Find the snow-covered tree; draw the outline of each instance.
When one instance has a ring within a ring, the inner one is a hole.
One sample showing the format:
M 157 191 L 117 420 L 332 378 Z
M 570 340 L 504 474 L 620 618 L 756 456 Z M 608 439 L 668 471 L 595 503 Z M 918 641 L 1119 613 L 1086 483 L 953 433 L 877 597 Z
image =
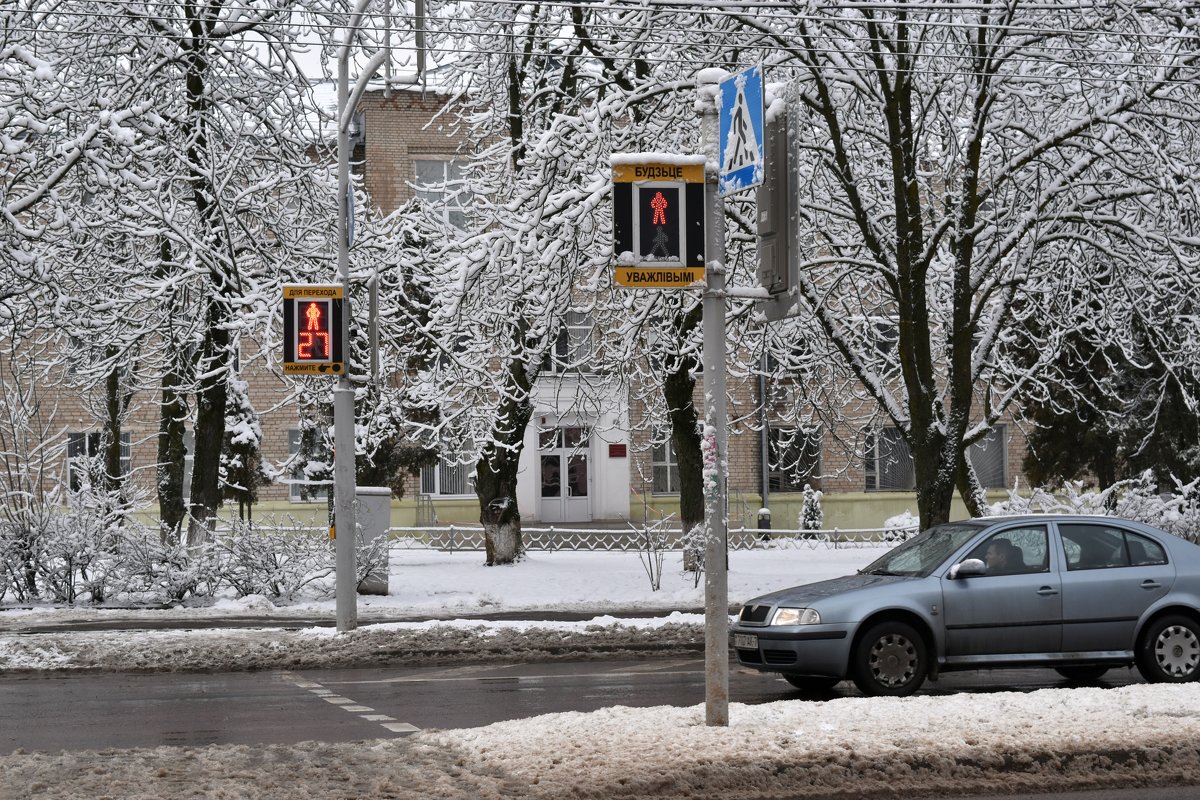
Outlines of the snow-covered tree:
M 798 521 L 799 530 L 822 530 L 824 522 L 824 515 L 821 505 L 822 492 L 813 489 L 811 485 L 806 483 L 803 492 L 803 502 Z
M 82 341 L 115 345 L 116 359 L 99 359 L 76 376 L 80 383 L 121 365 L 133 387 L 161 389 L 159 505 L 169 531 L 182 522 L 182 459 L 184 424 L 194 423 L 194 465 L 187 509 L 190 542 L 200 542 L 221 501 L 221 462 L 232 371 L 239 339 L 262 342 L 258 358 L 272 351 L 272 326 L 280 282 L 329 280 L 336 203 L 329 162 L 314 157 L 316 110 L 294 61 L 294 47 L 304 33 L 301 11 L 322 9 L 292 2 L 118 3 L 98 1 L 72 4 L 71 25 L 91 47 L 83 55 L 106 68 L 92 68 L 103 86 L 136 87 L 153 111 L 137 130 L 138 158 L 102 169 L 76 170 L 55 189 L 76 213 L 59 237 L 42 237 L 37 261 L 47 271 L 59 327 Z M 139 349 L 143 356 L 135 373 L 120 361 Z M 121 247 L 122 258 L 102 259 L 103 245 Z
M 524 6 L 458 3 L 431 9 L 431 14 L 471 20 L 434 45 L 459 52 L 443 62 L 463 89 L 456 108 L 473 151 L 467 174 L 474 196 L 469 227 L 448 250 L 429 287 L 436 304 L 430 325 L 451 345 L 426 376 L 442 402 L 443 426 L 452 441 L 475 443 L 474 485 L 486 534 L 488 563 L 511 563 L 521 552 L 520 516 L 516 499 L 517 469 L 533 407 L 533 390 L 552 357 L 567 311 L 590 305 L 579 293 L 586 281 L 607 267 L 609 232 L 602 222 L 608 203 L 608 142 L 628 106 L 609 97 L 629 84 L 624 65 L 608 61 L 607 10 L 539 4 Z
M 800 165 L 794 222 L 812 236 L 799 266 L 798 312 L 817 334 L 808 345 L 837 370 L 835 379 L 808 387 L 808 398 L 829 409 L 874 409 L 845 421 L 857 427 L 894 426 L 913 456 L 921 525 L 945 522 L 956 485 L 973 512 L 981 493 L 965 451 L 1024 398 L 1043 396 L 1061 381 L 1055 366 L 1068 333 L 1082 334 L 1092 346 L 1123 346 L 1135 318 L 1154 328 L 1153 317 L 1177 307 L 1169 298 L 1194 295 L 1197 267 L 1189 218 L 1199 160 L 1195 20 L 1180 9 L 1116 2 L 1103 9 L 1012 3 L 947 9 L 803 7 L 803 13 L 760 16 L 735 14 L 748 43 L 771 48 L 768 67 L 791 71 L 795 95 L 788 109 L 799 132 L 793 159 Z M 1178 342 L 1154 345 L 1174 365 Z

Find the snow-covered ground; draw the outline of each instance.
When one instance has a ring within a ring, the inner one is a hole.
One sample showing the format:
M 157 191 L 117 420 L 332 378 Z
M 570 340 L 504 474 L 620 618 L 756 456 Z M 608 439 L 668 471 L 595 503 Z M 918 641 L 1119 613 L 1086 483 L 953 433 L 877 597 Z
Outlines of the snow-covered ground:
M 296 668 L 418 662 L 432 651 L 449 660 L 457 652 L 481 661 L 579 657 L 599 645 L 611 656 L 613 645 L 653 643 L 663 654 L 695 650 L 702 641 L 703 616 L 694 612 L 704 607 L 703 584 L 683 572 L 679 552 L 666 553 L 660 590 L 654 591 L 637 552 L 533 552 L 515 566 L 485 567 L 481 553 L 396 550 L 392 556 L 388 596 L 359 597 L 359 629 L 339 636 L 330 627 L 297 626 L 297 620 L 335 620 L 334 600 L 309 601 L 277 606 L 262 597 L 219 600 L 213 604 L 160 610 L 32 608 L 0 611 L 0 669 L 69 669 L 73 668 L 197 670 Z M 729 595 L 732 605 L 776 588 L 854 572 L 885 551 L 881 548 L 817 548 L 730 553 Z M 21 634 L 22 630 L 38 626 L 119 621 L 134 626 L 144 622 L 184 627 L 201 620 L 212 628 L 201 631 L 177 630 Z M 246 630 L 219 627 L 221 617 L 268 618 L 270 627 Z M 575 622 L 536 621 L 548 612 L 579 612 L 590 618 Z M 469 617 L 497 612 L 530 618 L 487 622 Z M 624 617 L 641 609 L 646 616 Z
M 729 727 L 706 727 L 704 707 L 612 708 L 590 713 L 554 714 L 467 730 L 423 731 L 405 738 L 342 744 L 196 747 L 53 754 L 19 753 L 0 756 L 1 798 L 251 798 L 333 797 L 344 798 L 773 798 L 901 796 L 1200 782 L 1200 686 L 1134 686 L 1109 689 L 1061 689 L 896 699 L 843 698 L 822 702 L 785 701 L 753 706 L 731 703 Z M 668 554 L 662 589 L 653 593 L 636 553 L 536 553 L 514 567 L 485 568 L 479 553 L 399 552 L 393 558 L 390 596 L 360 600 L 360 629 L 346 635 L 315 627 L 283 630 L 304 617 L 334 615 L 328 600 L 276 607 L 261 598 L 154 612 L 37 609 L 0 612 L 0 667 L 5 670 L 82 668 L 221 668 L 236 655 L 242 667 L 290 668 L 348 663 L 385 647 L 394 664 L 411 643 L 427 646 L 430 639 L 496 660 L 570 656 L 572 647 L 585 654 L 588 642 L 651 637 L 695 648 L 703 618 L 692 613 L 616 620 L 609 613 L 639 607 L 667 610 L 701 606 L 704 592 L 679 570 L 677 553 Z M 776 587 L 849 573 L 873 559 L 880 551 L 815 549 L 730 554 L 730 596 L 733 603 Z M 28 626 L 118 618 L 190 620 L 249 614 L 275 617 L 280 628 L 20 634 Z M 480 611 L 593 611 L 598 616 L 586 622 L 482 621 L 460 618 Z M 409 614 L 446 619 L 372 624 L 373 619 Z M 328 654 L 295 663 L 301 651 Z
M 384 798 L 497 800 L 501 798 L 627 800 L 646 798 L 811 798 L 920 797 L 936 795 L 1200 783 L 1200 686 L 1065 690 L 897 699 L 845 698 L 827 702 L 786 701 L 754 706 L 731 704 L 730 727 L 706 727 L 703 708 L 612 708 L 590 713 L 560 713 L 473 729 L 421 732 L 406 738 L 335 744 L 309 742 L 295 745 L 197 747 L 0 756 L 0 797 L 45 800 L 87 798 Z

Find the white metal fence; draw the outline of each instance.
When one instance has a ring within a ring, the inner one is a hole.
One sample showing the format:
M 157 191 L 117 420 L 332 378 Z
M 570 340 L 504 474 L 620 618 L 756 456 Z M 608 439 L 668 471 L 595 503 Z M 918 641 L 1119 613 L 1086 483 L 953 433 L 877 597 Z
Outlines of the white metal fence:
M 523 527 L 521 532 L 524 549 L 532 551 L 638 551 L 652 546 L 659 550 L 683 550 L 684 535 L 682 529 L 596 529 L 561 527 Z M 917 529 L 837 529 L 816 531 L 778 530 L 738 527 L 728 531 L 729 550 L 799 549 L 871 547 L 900 542 L 915 533 Z M 481 551 L 485 549 L 483 528 L 479 526 L 448 525 L 435 527 L 394 527 L 390 529 L 392 547 L 403 549 L 431 549 L 443 551 Z

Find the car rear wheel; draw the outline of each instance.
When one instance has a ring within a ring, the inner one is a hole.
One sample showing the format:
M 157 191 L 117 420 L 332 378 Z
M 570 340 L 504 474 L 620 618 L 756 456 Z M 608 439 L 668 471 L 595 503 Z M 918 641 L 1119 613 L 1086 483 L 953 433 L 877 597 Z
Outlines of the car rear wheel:
M 790 684 L 798 690 L 810 692 L 821 692 L 830 690 L 840 682 L 839 678 L 828 677 L 785 675 L 781 676 Z
M 1139 671 L 1148 682 L 1164 682 L 1181 683 L 1195 680 L 1200 673 L 1200 625 L 1190 618 L 1176 615 L 1161 618 L 1150 625 L 1139 644 L 1137 655 L 1137 664 Z
M 859 641 L 852 656 L 852 677 L 858 688 L 866 695 L 906 696 L 916 691 L 924 681 L 929 669 L 927 649 L 923 639 L 912 626 L 898 621 L 885 621 L 871 627 Z
M 1110 668 L 1106 666 L 1091 665 L 1089 666 L 1070 666 L 1056 667 L 1055 671 L 1069 681 L 1079 683 L 1091 683 L 1096 681 L 1109 671 Z

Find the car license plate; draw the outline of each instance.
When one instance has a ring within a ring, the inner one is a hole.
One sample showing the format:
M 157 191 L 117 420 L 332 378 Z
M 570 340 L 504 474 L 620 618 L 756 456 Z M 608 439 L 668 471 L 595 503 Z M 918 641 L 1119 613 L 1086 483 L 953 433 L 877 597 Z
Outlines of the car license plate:
M 733 643 L 735 648 L 748 649 L 757 649 L 758 645 L 757 635 L 736 633 L 733 636 Z

